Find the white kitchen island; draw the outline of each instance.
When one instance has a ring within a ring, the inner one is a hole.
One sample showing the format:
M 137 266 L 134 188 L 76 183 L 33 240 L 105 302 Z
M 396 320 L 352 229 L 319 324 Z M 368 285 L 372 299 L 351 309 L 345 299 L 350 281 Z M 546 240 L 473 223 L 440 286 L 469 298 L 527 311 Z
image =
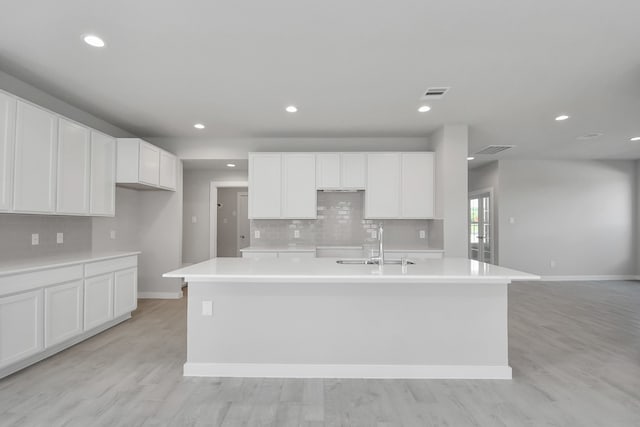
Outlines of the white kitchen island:
M 164 277 L 184 278 L 189 285 L 186 376 L 242 377 L 355 378 L 475 378 L 510 379 L 512 372 L 508 362 L 507 287 L 512 280 L 538 280 L 537 276 L 462 258 L 447 258 L 421 261 L 404 269 L 399 265 L 339 265 L 334 258 L 268 259 L 217 258 L 165 274 Z

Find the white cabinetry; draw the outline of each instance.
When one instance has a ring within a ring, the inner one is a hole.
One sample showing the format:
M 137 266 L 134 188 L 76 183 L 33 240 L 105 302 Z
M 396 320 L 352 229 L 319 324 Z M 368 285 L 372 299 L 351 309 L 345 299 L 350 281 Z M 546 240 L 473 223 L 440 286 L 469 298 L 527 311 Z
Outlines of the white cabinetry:
M 91 215 L 101 216 L 115 216 L 115 182 L 116 160 L 116 143 L 115 139 L 95 131 L 91 131 L 91 157 L 90 202 L 90 211 Z
M 282 207 L 282 157 L 280 153 L 249 153 L 249 218 L 254 219 L 276 219 L 281 217 Z
M 17 101 L 14 183 L 14 211 L 28 213 L 54 213 L 55 209 L 57 136 L 57 117 L 49 112 L 21 101 Z
M 316 182 L 318 190 L 360 190 L 365 189 L 366 175 L 366 153 L 316 153 Z
M 401 214 L 402 218 L 433 218 L 434 214 L 434 157 L 433 153 L 424 152 L 422 153 L 402 153 L 402 180 L 401 195 L 402 203 Z
M 0 92 L 0 211 L 7 211 L 11 209 L 13 188 L 12 183 L 14 158 L 15 128 L 16 100 L 8 95 Z
M 378 219 L 389 218 L 396 218 L 400 217 L 400 198 L 401 176 L 401 157 L 400 153 L 370 153 L 367 157 L 367 185 L 365 193 L 365 214 L 366 218 L 374 218 Z
M 58 130 L 57 180 L 57 205 L 56 212 L 62 214 L 89 214 L 90 185 L 90 155 L 91 151 L 90 130 L 85 127 L 64 119 L 59 119 Z
M 282 193 L 282 199 L 283 203 L 282 214 L 282 218 L 301 219 L 310 219 L 317 218 L 316 171 L 315 173 L 316 162 L 314 154 L 302 153 L 284 153 L 282 159 L 283 170 L 282 177 L 283 182 Z
M 42 289 L 27 292 L 16 295 L 0 298 L 0 367 L 6 366 L 37 353 L 43 350 Z
M 84 330 L 87 331 L 112 319 L 113 317 L 113 273 L 103 275 L 84 280 Z
M 83 280 L 78 280 L 70 283 L 66 283 L 50 287 L 44 289 L 45 343 L 45 347 L 50 347 L 82 333 L 83 329 Z
M 135 268 L 119 271 L 114 273 L 114 318 L 132 311 L 137 308 L 137 269 Z
M 158 189 L 176 190 L 176 177 L 177 157 L 143 140 L 136 138 L 118 138 L 117 184 L 124 187 L 147 190 Z

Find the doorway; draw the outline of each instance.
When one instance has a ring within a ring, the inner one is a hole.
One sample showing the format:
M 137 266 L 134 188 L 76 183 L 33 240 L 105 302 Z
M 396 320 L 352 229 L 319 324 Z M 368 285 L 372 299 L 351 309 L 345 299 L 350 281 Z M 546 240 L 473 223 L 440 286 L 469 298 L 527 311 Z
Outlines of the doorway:
M 248 191 L 237 192 L 237 233 L 236 231 L 237 239 L 237 243 L 236 247 L 237 257 L 241 257 L 241 250 L 249 245 L 249 240 L 250 226 L 248 216 Z
M 469 258 L 475 260 L 488 263 L 494 263 L 494 250 L 493 201 L 493 189 L 486 189 L 484 190 L 476 191 L 469 194 Z
M 211 182 L 210 189 L 210 198 L 209 254 L 210 258 L 221 257 L 240 257 L 240 249 L 249 245 L 248 194 L 248 183 L 241 181 L 230 181 L 228 182 Z M 241 234 L 245 239 L 240 238 Z

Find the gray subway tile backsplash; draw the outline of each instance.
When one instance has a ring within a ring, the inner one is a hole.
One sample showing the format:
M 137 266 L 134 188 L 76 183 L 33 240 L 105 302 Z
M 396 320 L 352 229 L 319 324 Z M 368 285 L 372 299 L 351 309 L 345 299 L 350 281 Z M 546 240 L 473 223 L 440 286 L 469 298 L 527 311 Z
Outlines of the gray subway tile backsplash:
M 377 231 L 378 224 L 383 222 L 385 229 L 385 242 L 388 247 L 425 248 L 441 249 L 443 244 L 442 233 L 442 220 L 370 220 L 364 218 L 364 192 L 318 192 L 317 206 L 318 218 L 313 220 L 251 220 L 251 245 L 258 247 L 289 245 L 346 246 L 366 246 L 375 245 L 377 241 L 373 236 L 373 231 Z M 419 239 L 420 230 L 426 230 L 426 239 Z M 254 238 L 256 229 L 260 231 L 260 239 Z M 299 238 L 294 238 L 295 230 L 299 231 Z

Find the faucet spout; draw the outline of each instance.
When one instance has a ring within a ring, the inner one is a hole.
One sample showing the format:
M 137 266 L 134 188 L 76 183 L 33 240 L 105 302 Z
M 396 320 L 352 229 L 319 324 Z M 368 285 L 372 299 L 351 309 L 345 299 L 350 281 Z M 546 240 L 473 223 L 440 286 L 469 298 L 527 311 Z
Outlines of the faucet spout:
M 384 230 L 383 225 L 384 224 L 380 223 L 378 228 L 379 248 L 379 262 L 381 266 L 384 265 Z

